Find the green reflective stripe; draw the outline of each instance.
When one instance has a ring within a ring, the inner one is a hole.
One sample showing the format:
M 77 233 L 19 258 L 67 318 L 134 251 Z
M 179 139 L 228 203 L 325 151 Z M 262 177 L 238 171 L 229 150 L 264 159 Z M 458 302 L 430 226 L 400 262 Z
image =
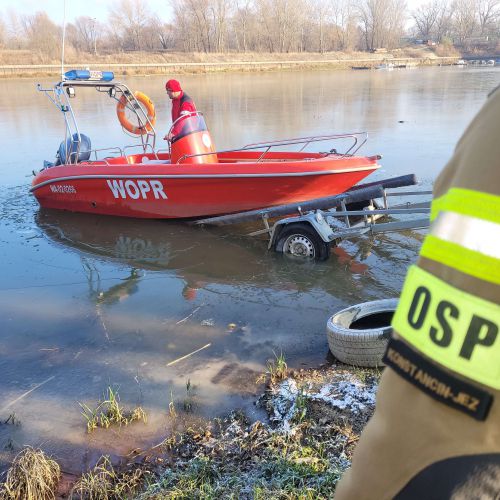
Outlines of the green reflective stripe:
M 433 275 L 415 266 L 410 267 L 392 324 L 396 332 L 412 345 L 430 358 L 450 369 L 478 382 L 500 390 L 500 335 L 499 331 L 500 305 L 482 299 L 451 286 Z
M 447 193 L 433 200 L 431 207 L 431 221 L 434 220 L 440 211 L 450 211 L 465 215 L 479 218 L 500 224 L 500 196 L 472 190 L 459 188 L 451 188 Z
M 500 285 L 500 260 L 466 248 L 458 244 L 443 240 L 433 235 L 428 235 L 424 241 L 421 250 L 420 255 L 446 265 L 464 273 L 495 284 Z
M 443 207 L 446 201 L 446 197 L 447 195 L 446 194 L 439 197 L 440 198 L 435 198 L 433 199 L 431 204 L 430 219 L 431 222 L 436 219 L 436 218 L 440 212 L 444 210 L 444 208 Z

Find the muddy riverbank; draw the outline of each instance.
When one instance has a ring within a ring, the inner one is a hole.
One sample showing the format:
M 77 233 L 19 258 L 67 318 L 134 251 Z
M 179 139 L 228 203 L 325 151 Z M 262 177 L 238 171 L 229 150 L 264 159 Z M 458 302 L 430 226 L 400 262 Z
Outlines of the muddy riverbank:
M 288 370 L 282 357 L 269 363 L 267 373 L 253 381 L 256 387 L 265 380 L 265 390 L 252 402 L 266 413 L 263 419 L 250 418 L 243 410 L 235 410 L 220 418 L 205 420 L 192 416 L 190 405 L 197 404 L 194 395 L 189 403 L 170 407 L 171 432 L 154 447 L 147 449 L 134 449 L 120 459 L 103 456 L 81 478 L 57 469 L 52 480 L 44 478 L 59 498 L 134 498 L 143 500 L 157 498 L 211 498 L 218 497 L 247 499 L 270 498 L 332 498 L 337 482 L 350 463 L 352 453 L 361 431 L 374 410 L 375 396 L 380 370 L 357 369 L 333 363 L 316 370 Z M 2 488 L 13 484 L 22 489 L 22 481 L 8 483 L 19 472 L 15 461 Z M 41 475 L 32 470 L 30 482 Z
M 118 75 L 187 74 L 217 73 L 224 72 L 243 72 L 314 69 L 334 70 L 351 69 L 373 69 L 382 64 L 389 62 L 400 68 L 423 66 L 451 65 L 458 60 L 459 54 L 453 54 L 442 57 L 429 48 L 408 48 L 378 53 L 360 52 L 296 53 L 277 54 L 272 53 L 237 53 L 215 54 L 185 53 L 143 53 L 137 52 L 100 55 L 80 54 L 72 54 L 65 59 L 66 68 L 89 68 L 97 70 L 112 70 Z M 48 60 L 31 51 L 2 50 L 0 54 L 0 77 L 10 78 L 17 77 L 52 76 L 59 75 L 61 70 L 61 62 L 56 60 Z

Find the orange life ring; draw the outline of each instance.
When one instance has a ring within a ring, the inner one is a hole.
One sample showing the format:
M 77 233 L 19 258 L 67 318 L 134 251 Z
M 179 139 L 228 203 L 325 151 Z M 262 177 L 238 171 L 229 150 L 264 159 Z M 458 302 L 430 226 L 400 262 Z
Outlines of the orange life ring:
M 149 122 L 142 126 L 137 126 L 131 123 L 127 118 L 125 113 L 125 109 L 128 103 L 126 96 L 122 95 L 118 102 L 116 110 L 119 121 L 123 128 L 124 128 L 129 132 L 136 135 L 142 135 L 152 130 L 152 126 L 155 124 L 156 116 L 154 105 L 152 101 L 142 92 L 136 91 L 134 95 L 138 102 L 144 106 Z

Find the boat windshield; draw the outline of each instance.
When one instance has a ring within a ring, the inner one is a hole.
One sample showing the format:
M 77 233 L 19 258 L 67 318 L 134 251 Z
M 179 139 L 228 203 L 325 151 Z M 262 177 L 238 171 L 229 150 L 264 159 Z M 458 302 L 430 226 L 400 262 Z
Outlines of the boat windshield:
M 189 115 L 184 115 L 178 118 L 173 124 L 170 131 L 172 136 L 172 143 L 177 141 L 186 136 L 193 133 L 203 131 L 207 131 L 207 126 L 203 116 L 200 112 L 196 112 Z

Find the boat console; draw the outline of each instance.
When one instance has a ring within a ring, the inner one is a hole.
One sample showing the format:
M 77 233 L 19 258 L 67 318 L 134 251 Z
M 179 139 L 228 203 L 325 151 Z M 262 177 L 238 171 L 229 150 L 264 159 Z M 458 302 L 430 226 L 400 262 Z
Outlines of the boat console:
M 212 139 L 202 114 L 198 112 L 192 112 L 188 115 L 181 115 L 172 125 L 169 134 L 172 139 L 170 145 L 170 155 L 172 163 L 186 163 L 190 164 L 197 163 L 217 163 L 218 159 Z

